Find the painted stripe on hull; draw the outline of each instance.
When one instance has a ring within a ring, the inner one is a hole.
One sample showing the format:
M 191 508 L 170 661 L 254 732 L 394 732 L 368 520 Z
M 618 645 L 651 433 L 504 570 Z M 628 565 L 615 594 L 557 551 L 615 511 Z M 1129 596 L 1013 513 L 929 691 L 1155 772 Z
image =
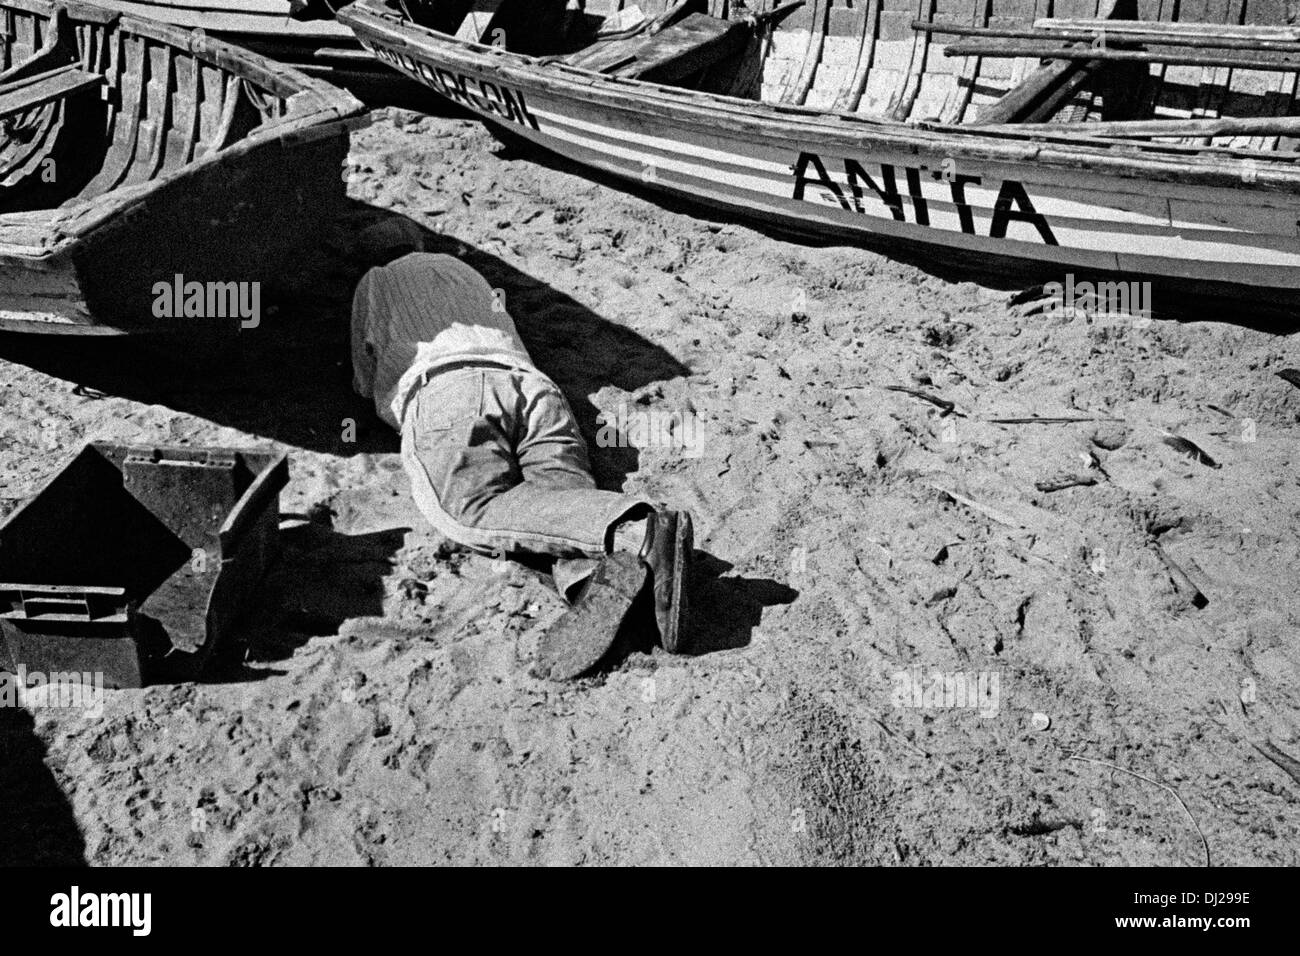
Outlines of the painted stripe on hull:
M 941 245 L 959 250 L 1083 268 L 1300 289 L 1300 205 L 1283 196 L 1161 182 L 1159 197 L 1141 191 L 1156 184 L 1025 166 L 990 163 L 944 164 L 942 158 L 892 153 L 844 157 L 835 146 L 798 145 L 817 156 L 822 169 L 804 169 L 803 199 L 795 199 L 800 150 L 691 131 L 691 143 L 683 142 L 682 130 L 657 117 L 596 107 L 589 103 L 510 87 L 488 71 L 454 74 L 431 63 L 436 81 L 378 49 L 384 59 L 443 94 L 458 76 L 469 81 L 454 98 L 480 115 L 581 164 L 686 196 L 777 220 L 808 233 L 820 223 L 834 230 Z M 528 122 L 522 121 L 496 97 L 503 91 L 527 103 Z M 1010 190 L 1009 218 L 994 211 Z M 893 189 L 884 184 L 884 166 L 893 167 Z M 956 194 L 952 184 L 956 177 L 968 177 Z M 1049 228 L 1040 228 L 1031 218 L 1040 216 Z M 1017 194 L 1023 193 L 1031 208 L 1019 204 Z

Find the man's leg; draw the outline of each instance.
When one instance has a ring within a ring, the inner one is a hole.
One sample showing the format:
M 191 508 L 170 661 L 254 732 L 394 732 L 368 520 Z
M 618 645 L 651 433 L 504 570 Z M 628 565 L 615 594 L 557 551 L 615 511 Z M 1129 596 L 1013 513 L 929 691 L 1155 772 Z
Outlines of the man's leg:
M 626 512 L 615 521 L 605 525 L 605 548 L 612 552 L 630 552 L 646 563 L 653 580 L 654 612 L 662 645 L 672 653 L 683 649 L 682 635 L 688 604 L 687 586 L 693 551 L 693 525 L 689 512 L 664 509 L 655 510 L 648 507 Z M 569 405 L 557 386 L 541 373 L 524 373 L 519 382 L 526 403 L 525 428 L 516 445 L 516 456 L 526 483 L 542 487 L 569 488 L 594 487 L 588 453 Z M 592 562 L 560 561 L 555 568 L 556 585 L 563 591 L 578 585 L 592 572 Z
M 537 417 L 541 430 L 550 430 L 552 409 L 544 410 L 529 402 L 520 386 L 522 375 L 505 369 L 455 370 L 434 376 L 412 399 L 403 421 L 403 459 L 411 479 L 415 499 L 432 524 L 451 539 L 486 553 L 532 553 L 555 557 L 559 566 L 575 572 L 570 582 L 557 575 L 557 586 L 574 605 L 543 637 L 536 670 L 542 676 L 565 680 L 590 670 L 607 654 L 648 578 L 647 565 L 633 552 L 604 557 L 612 529 L 625 517 L 650 510 L 644 501 L 596 489 L 586 464 L 585 449 L 565 405 L 563 410 L 576 445 L 570 445 L 569 464 L 538 470 L 536 481 L 528 481 L 516 450 L 527 443 L 531 417 Z
M 597 489 L 590 473 L 585 446 L 564 400 L 552 383 L 553 396 L 541 396 L 520 386 L 523 379 L 534 376 L 548 383 L 543 375 L 496 368 L 459 369 L 436 375 L 412 398 L 403 423 L 403 458 L 411 479 L 415 499 L 432 524 L 450 538 L 480 552 L 493 554 L 530 553 L 572 562 L 603 557 L 609 550 L 613 531 L 621 522 L 648 514 L 652 507 L 642 499 Z
M 539 373 L 485 368 L 453 371 L 434 376 L 410 401 L 403 424 L 403 456 L 417 502 L 431 522 L 450 538 L 484 553 L 545 555 L 556 559 L 554 574 L 558 590 L 569 600 L 583 599 L 550 633 L 542 656 L 556 659 L 549 673 L 573 676 L 596 662 L 636 597 L 635 576 L 653 575 L 655 615 L 666 650 L 679 651 L 678 635 L 686 604 L 684 586 L 691 550 L 689 516 L 682 512 L 656 512 L 646 500 L 596 489 L 585 445 L 566 401 L 553 382 Z M 618 545 L 624 553 L 596 564 Z
M 519 388 L 524 405 L 521 417 L 523 427 L 516 437 L 516 456 L 525 482 L 540 488 L 559 490 L 596 490 L 588 450 L 567 400 L 552 380 L 540 372 L 520 373 Z M 638 552 L 644 542 L 648 520 L 654 509 L 647 501 L 622 495 L 632 506 L 610 522 L 603 516 L 597 520 L 596 529 L 603 530 L 603 552 L 608 553 L 618 550 Z M 596 559 L 588 557 L 558 559 L 553 572 L 557 587 L 562 593 L 570 594 L 591 574 L 597 563 Z

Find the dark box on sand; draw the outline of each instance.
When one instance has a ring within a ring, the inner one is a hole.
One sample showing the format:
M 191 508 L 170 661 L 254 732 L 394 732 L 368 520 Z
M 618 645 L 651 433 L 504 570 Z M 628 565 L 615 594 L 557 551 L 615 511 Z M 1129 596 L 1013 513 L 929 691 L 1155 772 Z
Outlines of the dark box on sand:
M 105 687 L 139 687 L 160 673 L 164 656 L 169 674 L 194 677 L 229 641 L 274 555 L 279 519 L 279 493 L 288 482 L 288 461 L 284 454 L 209 448 L 143 448 L 94 443 L 87 446 L 0 526 L 0 669 L 44 673 L 99 673 Z

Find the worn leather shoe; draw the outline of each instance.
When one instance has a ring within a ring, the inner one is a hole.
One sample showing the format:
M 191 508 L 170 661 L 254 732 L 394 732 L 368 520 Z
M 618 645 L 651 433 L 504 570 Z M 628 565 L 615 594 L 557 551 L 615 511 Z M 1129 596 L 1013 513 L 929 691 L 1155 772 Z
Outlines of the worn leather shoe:
M 538 677 L 557 681 L 574 679 L 593 669 L 606 655 L 614 644 L 638 596 L 646 585 L 647 567 L 637 556 L 629 553 L 616 553 L 603 558 L 592 576 L 584 583 L 575 602 L 544 635 L 540 643 L 534 673 Z
M 653 595 L 654 613 L 662 645 L 669 653 L 682 653 L 685 649 L 685 638 L 689 609 L 687 587 L 693 551 L 693 520 L 687 511 L 661 510 L 648 519 L 646 537 L 640 553 L 650 572 Z

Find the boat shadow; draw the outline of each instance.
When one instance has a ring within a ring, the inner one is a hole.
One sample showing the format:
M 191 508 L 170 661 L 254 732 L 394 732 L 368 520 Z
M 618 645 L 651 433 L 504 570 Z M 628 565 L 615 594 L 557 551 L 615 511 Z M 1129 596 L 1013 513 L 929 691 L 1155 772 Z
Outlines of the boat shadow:
M 666 349 L 601 316 L 569 296 L 487 252 L 453 237 L 431 232 L 387 210 L 351 200 L 320 252 L 286 279 L 286 290 L 266 305 L 259 326 L 245 330 L 218 349 L 179 335 L 155 340 L 108 337 L 47 336 L 0 332 L 0 357 L 75 383 L 78 394 L 88 400 L 110 395 L 167 408 L 292 447 L 345 457 L 399 451 L 400 439 L 351 388 L 350 315 L 352 292 L 365 270 L 411 250 L 399 243 L 387 248 L 358 251 L 357 236 L 382 223 L 400 219 L 416 230 L 426 251 L 458 255 L 503 291 L 522 338 L 540 368 L 554 379 L 569 400 L 581 430 L 593 452 L 593 467 L 599 487 L 616 490 L 640 465 L 635 447 L 596 447 L 599 411 L 589 398 L 609 384 L 631 393 L 651 383 L 689 374 L 689 369 Z
M 1044 283 L 1066 282 L 1068 271 L 1076 283 L 1137 282 L 1150 281 L 1150 318 L 1190 323 L 1209 321 L 1224 322 L 1268 334 L 1289 335 L 1300 331 L 1300 297 L 1243 301 L 1237 291 L 1198 283 L 1195 279 L 1159 280 L 1145 275 L 1074 269 L 1049 263 L 1028 263 L 1016 258 L 986 254 L 971 255 L 937 245 L 890 237 L 875 239 L 853 230 L 840 233 L 804 232 L 700 200 L 692 201 L 659 187 L 584 166 L 522 138 L 509 129 L 483 121 L 502 146 L 502 158 L 523 158 L 555 171 L 573 175 L 654 204 L 672 213 L 750 229 L 770 238 L 811 248 L 859 247 L 952 283 L 973 283 L 1018 299 L 1031 298 Z

